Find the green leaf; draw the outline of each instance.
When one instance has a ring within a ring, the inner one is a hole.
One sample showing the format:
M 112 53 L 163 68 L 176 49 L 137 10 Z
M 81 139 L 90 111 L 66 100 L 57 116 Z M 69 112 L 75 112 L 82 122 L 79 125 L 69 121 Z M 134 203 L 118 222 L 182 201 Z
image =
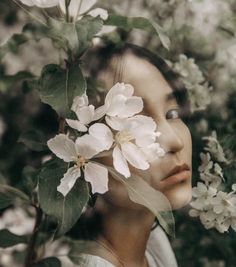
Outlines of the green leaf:
M 126 186 L 130 199 L 134 202 L 142 205 L 148 208 L 158 219 L 160 224 L 164 229 L 170 236 L 175 236 L 175 224 L 173 215 L 171 211 L 171 206 L 168 199 L 166 198 L 164 194 L 150 186 L 145 180 L 140 177 L 136 175 L 131 174 L 131 176 L 127 179 L 125 178 L 112 168 L 111 167 L 107 167 L 112 176 L 116 179 L 120 181 Z
M 1 184 L 0 187 L 0 209 L 6 208 L 7 207 L 15 203 L 15 202 L 19 200 L 25 202 L 29 203 L 30 200 L 29 199 L 27 195 L 26 195 L 21 191 L 13 187 L 3 184 Z
M 79 42 L 79 47 L 78 56 L 81 56 L 84 52 L 91 44 L 91 42 L 94 36 L 102 29 L 103 25 L 103 21 L 100 17 L 84 16 L 84 17 L 76 22 L 76 24 L 75 24 Z
M 42 132 L 34 130 L 29 130 L 29 131 L 22 133 L 18 140 L 18 142 L 24 143 L 28 148 L 34 151 L 44 151 L 48 149 L 47 144 L 46 146 L 46 141 L 47 141 Z
M 80 216 L 84 207 L 88 201 L 89 197 L 89 192 L 87 183 L 83 179 L 79 178 L 74 186 L 70 192 L 65 197 L 57 191 L 57 186 L 59 185 L 60 181 L 64 174 L 67 170 L 67 164 L 61 161 L 53 160 L 46 163 L 42 169 L 39 175 L 39 199 L 40 205 L 43 211 L 47 214 L 52 216 L 56 218 L 58 223 L 58 235 L 62 235 L 71 229 L 71 228 L 76 222 Z
M 4 230 L 0 230 L 0 246 L 1 248 L 5 248 L 9 247 L 22 243 L 27 243 L 27 238 L 26 236 L 22 236 L 16 235 L 12 233 L 8 230 L 6 229 L 2 229 Z
M 61 267 L 61 263 L 59 259 L 55 257 L 48 257 L 50 258 L 46 258 L 34 264 L 32 267 Z
M 5 44 L 0 47 L 0 62 L 4 56 L 9 52 L 11 52 L 16 53 L 18 49 L 19 46 L 27 42 L 28 40 L 28 38 L 23 34 L 14 34 Z
M 170 41 L 169 37 L 165 34 L 164 30 L 161 26 L 154 22 L 150 22 L 147 18 L 141 17 L 127 17 L 119 15 L 114 14 L 110 14 L 108 19 L 103 23 L 106 25 L 110 25 L 119 27 L 127 31 L 129 31 L 135 28 L 151 32 L 157 34 L 163 46 L 167 49 L 169 49 L 170 45 Z
M 59 66 L 54 64 L 47 65 L 43 68 L 40 80 L 39 81 L 39 92 L 41 100 L 45 103 L 50 105 L 61 117 L 68 117 L 70 113 L 70 109 L 75 96 L 82 95 L 86 90 L 86 81 L 83 76 L 82 72 L 78 63 L 67 68 L 69 69 L 63 69 Z

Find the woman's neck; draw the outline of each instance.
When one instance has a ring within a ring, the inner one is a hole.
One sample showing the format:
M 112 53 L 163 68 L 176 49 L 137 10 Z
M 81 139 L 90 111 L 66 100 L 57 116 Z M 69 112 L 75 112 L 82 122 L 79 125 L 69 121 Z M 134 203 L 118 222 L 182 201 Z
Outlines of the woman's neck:
M 155 217 L 148 210 L 144 209 L 127 209 L 115 206 L 110 205 L 102 202 L 104 200 L 100 200 L 100 207 L 103 206 L 103 208 L 98 210 L 102 213 L 102 233 L 98 238 L 98 242 L 103 245 L 105 249 L 110 250 L 110 255 L 116 262 L 115 266 L 119 266 L 140 267 L 144 267 L 148 266 L 146 262 L 145 255 L 146 246 Z

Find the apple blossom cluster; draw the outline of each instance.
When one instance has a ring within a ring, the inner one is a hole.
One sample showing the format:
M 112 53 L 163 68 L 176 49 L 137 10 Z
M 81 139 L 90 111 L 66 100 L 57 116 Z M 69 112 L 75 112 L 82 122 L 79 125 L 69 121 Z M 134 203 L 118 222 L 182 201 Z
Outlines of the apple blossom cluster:
M 78 96 L 74 98 L 71 109 L 76 114 L 77 120 L 66 119 L 68 126 L 76 130 L 81 135 L 74 140 L 65 134 L 60 134 L 51 139 L 47 143 L 49 148 L 56 156 L 72 165 L 63 176 L 57 190 L 66 196 L 74 185 L 77 179 L 83 175 L 85 180 L 91 184 L 92 193 L 105 193 L 108 189 L 108 172 L 107 167 L 96 161 L 96 158 L 103 157 L 105 152 L 112 156 L 114 169 L 128 179 L 131 175 L 128 163 L 137 169 L 146 170 L 150 167 L 150 162 L 164 155 L 164 151 L 156 139 L 161 135 L 157 130 L 157 126 L 154 120 L 150 117 L 138 114 L 143 110 L 143 101 L 141 97 L 133 96 L 134 90 L 131 84 L 117 83 L 108 91 L 103 105 L 95 109 L 93 105 L 89 104 L 87 95 Z
M 200 173 L 200 178 L 203 182 L 198 182 L 196 187 L 193 188 L 193 194 L 194 200 L 190 204 L 192 208 L 189 213 L 192 217 L 199 217 L 202 223 L 206 229 L 215 228 L 220 232 L 223 233 L 231 227 L 236 232 L 236 184 L 232 184 L 232 191 L 228 193 L 221 191 L 224 180 L 223 170 L 220 165 L 221 162 L 227 163 L 223 150 L 217 139 L 217 138 L 214 132 L 213 135 L 205 138 L 203 138 L 209 142 L 205 148 L 206 153 L 201 153 L 200 156 L 202 162 L 198 169 Z M 213 158 L 217 162 L 213 162 Z
M 180 55 L 179 56 L 179 61 L 174 63 L 167 61 L 171 68 L 180 75 L 181 79 L 185 86 L 188 91 L 190 102 L 190 107 L 192 112 L 194 112 L 200 110 L 205 110 L 208 105 L 210 104 L 211 100 L 210 94 L 209 93 L 212 89 L 207 82 L 204 77 L 203 74 L 196 63 L 195 62 L 193 58 L 187 58 L 187 56 L 183 54 L 182 54 Z
M 90 15 L 94 17 L 99 16 L 104 20 L 108 19 L 108 14 L 106 10 L 101 8 L 96 8 L 92 9 L 92 7 L 96 4 L 97 0 L 71 0 L 69 1 L 68 10 L 69 15 L 73 20 L 74 22 L 82 18 L 82 16 L 86 14 Z M 40 8 L 47 8 L 56 7 L 58 6 L 62 12 L 62 13 L 66 14 L 66 0 L 20 0 L 24 5 L 31 6 L 36 6 Z

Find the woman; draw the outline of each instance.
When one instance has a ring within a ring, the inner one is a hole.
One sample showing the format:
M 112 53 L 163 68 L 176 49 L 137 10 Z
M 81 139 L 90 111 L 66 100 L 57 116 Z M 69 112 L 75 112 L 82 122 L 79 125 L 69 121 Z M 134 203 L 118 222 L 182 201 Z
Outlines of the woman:
M 186 92 L 163 60 L 146 50 L 134 45 L 127 44 L 120 48 L 107 47 L 90 54 L 86 60 L 90 62 L 89 71 L 91 75 L 101 82 L 104 88 L 111 88 L 116 82 L 122 82 L 133 85 L 135 95 L 142 97 L 144 104 L 143 114 L 152 117 L 158 125 L 158 129 L 162 134 L 159 138 L 160 143 L 166 152 L 164 157 L 152 161 L 148 170 L 142 171 L 133 168 L 131 172 L 140 176 L 155 189 L 160 191 L 168 198 L 173 210 L 184 206 L 191 200 L 191 165 L 192 149 L 191 136 L 188 128 L 182 120 L 181 115 L 187 109 Z M 85 213 L 80 221 L 80 231 L 79 236 L 85 239 L 95 240 L 96 245 L 87 253 L 82 254 L 82 261 L 81 266 L 138 267 L 172 267 L 177 266 L 174 256 L 164 232 L 158 227 L 152 232 L 155 217 L 147 208 L 131 201 L 123 184 L 110 177 L 109 182 L 109 191 L 102 195 L 98 195 L 93 208 Z M 107 164 L 111 164 L 111 159 L 107 158 L 102 161 Z

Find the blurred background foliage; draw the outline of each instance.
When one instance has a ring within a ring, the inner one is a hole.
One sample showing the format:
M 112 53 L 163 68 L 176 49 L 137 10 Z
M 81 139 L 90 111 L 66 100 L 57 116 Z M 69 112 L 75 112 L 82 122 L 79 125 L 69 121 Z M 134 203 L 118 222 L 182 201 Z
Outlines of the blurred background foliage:
M 236 154 L 236 63 L 236 41 L 235 37 L 236 21 L 236 0 L 230 0 L 128 0 L 124 1 L 116 0 L 100 0 L 97 5 L 122 15 L 131 16 L 144 16 L 163 26 L 171 40 L 171 46 L 169 51 L 163 49 L 157 38 L 145 32 L 134 30 L 128 34 L 122 34 L 118 37 L 146 47 L 172 62 L 179 61 L 179 54 L 185 54 L 188 58 L 193 58 L 201 70 L 212 89 L 209 93 L 210 105 L 204 110 L 194 112 L 188 122 L 193 137 L 193 185 L 199 180 L 199 174 L 197 170 L 200 163 L 199 153 L 203 150 L 204 143 L 202 137 L 208 135 L 215 130 L 228 158 L 234 162 Z M 40 102 L 37 92 L 31 89 L 30 84 L 22 82 L 25 78 L 39 75 L 42 67 L 49 63 L 57 63 L 62 60 L 54 50 L 51 42 L 46 39 L 38 41 L 31 41 L 26 45 L 19 48 L 13 47 L 0 63 L 0 179 L 23 190 L 27 190 L 26 183 L 34 183 L 34 173 L 47 155 L 47 151 L 40 147 L 41 138 L 50 137 L 58 128 L 57 115 L 50 107 Z M 176 225 L 176 238 L 171 240 L 180 267 L 234 267 L 236 263 L 236 233 L 230 230 L 222 235 L 215 230 L 206 230 L 198 219 L 191 218 L 188 214 L 189 206 L 179 211 L 175 211 Z M 31 20 L 28 14 L 18 7 L 13 1 L 0 0 L 0 44 L 4 43 L 12 34 L 20 32 L 24 24 Z M 226 170 L 226 177 L 229 185 L 235 181 L 235 170 L 232 166 Z M 24 146 L 21 142 L 25 136 L 32 135 L 32 131 L 34 136 L 33 141 Z M 107 37 L 116 40 L 117 35 L 112 33 Z M 32 146 L 39 147 L 38 151 L 29 150 Z M 32 13 L 37 16 L 37 9 Z M 21 73 L 22 69 L 30 72 Z

